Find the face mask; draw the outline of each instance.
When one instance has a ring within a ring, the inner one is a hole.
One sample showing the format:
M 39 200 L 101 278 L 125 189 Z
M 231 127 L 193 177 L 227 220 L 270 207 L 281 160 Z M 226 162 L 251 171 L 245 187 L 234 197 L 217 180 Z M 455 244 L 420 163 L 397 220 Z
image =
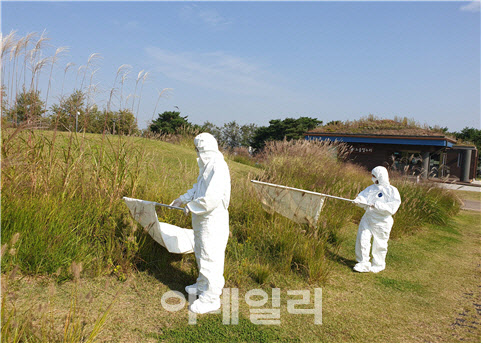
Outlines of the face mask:
M 377 184 L 378 182 L 377 178 L 373 177 L 372 176 L 372 180 L 374 184 Z

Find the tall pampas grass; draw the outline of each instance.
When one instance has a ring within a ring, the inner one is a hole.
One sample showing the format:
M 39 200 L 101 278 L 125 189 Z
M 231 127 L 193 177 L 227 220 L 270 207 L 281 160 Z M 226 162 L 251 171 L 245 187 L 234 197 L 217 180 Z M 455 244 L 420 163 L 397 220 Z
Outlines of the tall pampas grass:
M 144 84 L 148 78 L 149 74 L 149 72 L 145 72 L 142 78 L 141 88 L 140 91 L 138 99 L 138 103 L 136 113 L 136 121 L 138 121 L 139 109 Z
M 164 88 L 164 89 L 160 91 L 157 88 L 158 96 L 155 107 L 154 106 L 153 114 L 151 120 L 152 122 L 154 119 L 157 107 L 161 98 L 167 94 L 170 90 L 173 90 L 170 88 Z
M 53 70 L 55 65 L 58 61 L 60 54 L 68 52 L 69 49 L 66 47 L 60 47 L 56 49 L 55 53 L 51 58 L 51 66 L 48 83 L 47 89 L 46 96 L 45 104 L 47 105 L 48 103 L 48 99 L 49 93 L 51 86 Z

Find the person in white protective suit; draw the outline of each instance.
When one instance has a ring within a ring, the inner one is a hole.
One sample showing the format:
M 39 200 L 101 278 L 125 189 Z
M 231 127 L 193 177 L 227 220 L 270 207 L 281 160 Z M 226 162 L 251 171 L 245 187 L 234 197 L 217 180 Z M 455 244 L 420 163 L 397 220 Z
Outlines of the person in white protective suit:
M 360 222 L 356 241 L 355 250 L 357 263 L 353 269 L 358 272 L 371 272 L 376 273 L 385 269 L 385 261 L 388 245 L 388 241 L 393 223 L 392 215 L 396 213 L 401 203 L 400 195 L 397 189 L 389 184 L 388 170 L 380 165 L 372 170 L 372 179 L 374 184 L 368 187 L 360 193 L 353 201 L 356 205 L 365 209 L 366 211 Z M 373 237 L 372 252 L 372 265 L 370 261 L 371 237 Z
M 175 200 L 170 204 L 178 207 L 185 204 L 185 213 L 192 212 L 192 226 L 194 231 L 195 241 L 194 251 L 199 271 L 199 275 L 195 284 L 186 287 L 185 290 L 190 294 L 196 294 L 200 297 L 188 307 L 193 312 L 201 314 L 220 309 L 220 297 L 225 281 L 223 276 L 225 251 L 229 235 L 229 215 L 228 211 L 231 189 L 230 175 L 228 167 L 221 152 L 219 151 L 216 139 L 210 133 L 202 133 L 195 137 L 194 142 L 198 155 L 199 175 L 197 181 L 192 188 Z

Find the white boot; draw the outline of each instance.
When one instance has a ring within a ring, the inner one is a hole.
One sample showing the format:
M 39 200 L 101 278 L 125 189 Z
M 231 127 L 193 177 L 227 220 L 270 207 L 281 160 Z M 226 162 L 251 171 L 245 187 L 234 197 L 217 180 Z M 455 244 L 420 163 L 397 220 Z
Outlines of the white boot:
M 385 266 L 371 266 L 370 271 L 370 272 L 375 273 L 377 273 L 385 269 Z
M 220 309 L 221 305 L 220 299 L 219 298 L 213 299 L 209 299 L 203 298 L 203 295 L 201 295 L 200 298 L 195 301 L 189 306 L 189 310 L 194 313 L 199 314 L 203 314 L 216 311 L 216 310 Z
M 198 289 L 198 284 L 196 283 L 185 287 L 185 290 L 188 294 L 193 295 L 199 295 L 200 293 L 200 291 Z
M 361 273 L 370 272 L 371 265 L 370 262 L 361 262 L 359 263 L 358 263 L 353 267 L 354 271 L 361 272 Z

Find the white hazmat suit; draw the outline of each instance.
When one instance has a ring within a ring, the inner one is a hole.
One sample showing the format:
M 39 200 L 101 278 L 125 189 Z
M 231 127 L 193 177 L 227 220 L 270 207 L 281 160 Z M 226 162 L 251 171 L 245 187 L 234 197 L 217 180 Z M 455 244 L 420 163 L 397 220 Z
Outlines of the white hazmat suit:
M 385 258 L 387 253 L 388 241 L 393 222 L 392 216 L 396 213 L 401 203 L 400 195 L 397 189 L 390 185 L 387 169 L 379 165 L 372 170 L 373 180 L 374 184 L 368 187 L 357 195 L 353 202 L 357 205 L 363 207 L 366 211 L 360 222 L 356 242 L 355 250 L 357 263 L 354 267 L 354 270 L 360 272 L 372 272 L 376 273 L 385 269 Z M 371 237 L 373 237 L 372 252 L 372 265 L 370 261 Z
M 201 296 L 190 307 L 191 312 L 204 313 L 220 309 L 220 297 L 225 281 L 223 276 L 225 251 L 229 234 L 229 218 L 228 209 L 230 198 L 231 186 L 229 170 L 222 154 L 218 149 L 217 140 L 210 133 L 201 133 L 193 140 L 198 153 L 199 176 L 192 188 L 173 202 L 172 206 L 178 206 L 186 204 L 185 210 L 192 213 L 192 226 L 194 231 L 195 241 L 194 250 L 199 272 L 196 284 L 187 287 L 186 292 L 191 293 L 196 293 Z

